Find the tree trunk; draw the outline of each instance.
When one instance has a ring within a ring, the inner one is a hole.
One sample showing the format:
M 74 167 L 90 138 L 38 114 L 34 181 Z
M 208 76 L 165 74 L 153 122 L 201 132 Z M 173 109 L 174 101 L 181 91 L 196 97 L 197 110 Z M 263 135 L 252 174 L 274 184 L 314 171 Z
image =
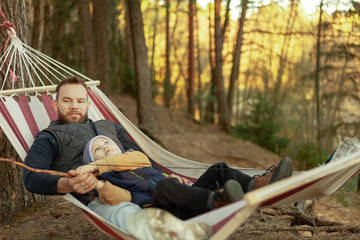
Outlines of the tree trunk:
M 39 49 L 40 33 L 41 28 L 40 27 L 40 19 L 42 19 L 41 14 L 41 4 L 42 0 L 35 0 L 33 3 L 34 10 L 33 13 L 34 14 L 33 19 L 33 26 L 32 33 L 31 46 L 36 49 Z
M 228 95 L 229 117 L 230 121 L 231 119 L 233 114 L 232 114 L 234 95 L 234 91 L 238 81 L 240 64 L 241 56 L 241 50 L 243 37 L 244 29 L 243 31 L 245 20 L 248 1 L 249 0 L 243 0 L 242 3 L 242 7 L 241 16 L 239 19 L 239 24 L 236 45 L 233 55 L 233 64 L 231 73 L 230 80 Z
M 127 0 L 129 12 L 130 20 L 130 24 L 132 31 L 132 36 L 134 53 L 135 65 L 136 84 L 137 90 L 137 113 L 140 127 L 147 130 L 156 130 L 157 127 L 153 113 L 152 104 L 152 86 L 151 82 L 149 69 L 148 64 L 148 50 L 145 43 L 144 29 L 143 25 L 141 8 L 139 0 Z
M 292 32 L 296 18 L 297 14 L 298 6 L 298 2 L 294 0 L 291 0 L 291 9 L 286 28 L 286 33 L 284 37 L 284 39 L 281 51 L 278 70 L 277 74 L 277 78 L 275 84 L 273 96 L 273 102 L 274 110 L 273 115 L 275 116 L 281 100 L 283 99 L 282 96 L 282 90 L 281 92 L 282 86 L 283 78 L 287 61 L 289 47 L 292 35 Z
M 43 11 L 44 19 L 44 23 L 42 39 L 49 39 L 51 25 L 50 21 L 51 15 L 50 7 L 48 1 L 49 0 L 44 0 Z M 41 46 L 39 50 L 43 53 L 44 53 L 50 56 L 50 50 L 51 42 L 49 41 L 42 41 Z
M 154 62 L 155 51 L 156 41 L 157 28 L 158 22 L 158 12 L 159 8 L 158 4 L 158 0 L 155 0 L 155 19 L 153 25 L 153 31 L 152 48 L 151 65 L 150 69 L 151 81 L 154 82 L 155 80 Z
M 50 43 L 48 48 L 47 48 L 49 56 L 53 58 L 61 61 L 60 55 L 61 43 L 62 45 L 61 38 L 61 34 L 63 33 L 64 29 L 64 18 L 62 8 L 63 10 L 63 2 L 59 1 L 50 2 L 50 0 L 49 1 L 48 10 L 52 13 L 48 15 L 49 19 L 49 35 L 47 35 L 47 39 Z
M 213 41 L 212 43 L 213 36 L 211 30 L 212 28 L 213 30 L 211 15 L 212 17 L 211 9 L 211 5 L 209 5 L 209 13 L 208 17 L 209 25 L 209 55 L 210 71 L 211 81 L 210 85 L 209 94 L 207 98 L 207 102 L 206 104 L 204 120 L 207 122 L 214 123 L 215 121 L 214 115 L 215 113 L 215 94 L 216 96 L 215 87 L 214 77 L 215 67 L 215 63 L 213 55 Z
M 317 40 L 316 51 L 316 60 L 315 81 L 315 85 L 314 94 L 316 98 L 316 115 L 317 131 L 317 135 L 318 151 L 320 157 L 321 155 L 321 150 L 322 152 L 321 145 L 321 122 L 320 101 L 320 64 L 321 44 L 321 34 L 322 22 L 323 4 L 323 0 L 321 0 L 320 5 L 319 21 L 318 26 Z
M 23 184 L 22 177 L 22 169 L 14 165 L 0 161 L 0 223 L 11 220 L 15 215 L 25 207 L 29 207 L 33 202 L 38 200 L 42 202 L 46 199 L 41 196 L 32 194 L 26 191 Z M 28 44 L 28 38 L 29 34 L 28 29 L 28 22 L 26 14 L 26 6 L 24 0 L 3 0 L 1 3 L 1 8 L 4 13 L 6 18 L 15 25 L 17 36 L 24 41 L 24 43 Z M 15 150 L 1 129 L 0 130 L 0 157 L 9 158 L 16 161 L 21 161 Z M 0 43 L 1 55 L 8 37 L 5 27 L 0 27 Z M 2 85 L 5 76 L 4 72 L 0 72 L 0 84 Z M 18 86 L 21 82 L 16 82 Z
M 197 67 L 198 73 L 197 77 L 198 77 L 197 99 L 199 114 L 199 122 L 202 123 L 203 123 L 203 109 L 202 104 L 203 106 L 202 99 L 202 86 L 201 75 L 202 71 L 201 60 L 201 55 L 200 40 L 199 25 L 199 21 L 197 7 L 195 8 L 196 26 L 196 39 L 197 59 Z
M 219 125 L 221 130 L 230 131 L 230 124 L 229 120 L 228 109 L 225 92 L 224 87 L 222 71 L 223 61 L 222 57 L 223 41 L 223 36 L 224 31 L 220 28 L 220 6 L 221 0 L 215 0 L 215 26 L 214 24 L 215 30 L 215 64 L 216 62 L 215 71 L 215 75 L 216 91 L 218 103 Z
M 126 6 L 125 16 L 126 24 L 126 61 L 128 66 L 134 71 L 135 68 L 134 53 L 133 45 L 132 40 L 132 32 L 131 28 L 130 23 L 129 11 L 127 2 L 127 0 L 125 4 Z
M 100 89 L 106 94 L 110 94 L 110 67 L 109 44 L 110 28 L 108 12 L 108 0 L 93 0 L 93 21 L 95 44 L 96 63 L 97 75 L 97 79 L 101 80 Z
M 166 67 L 164 83 L 164 91 L 163 93 L 165 106 L 170 109 L 172 94 L 172 87 L 170 79 L 171 79 L 170 60 L 170 26 L 169 28 L 170 20 L 170 0 L 166 0 L 165 2 L 166 14 L 166 30 L 165 28 L 166 36 L 166 46 L 165 59 Z
M 187 90 L 188 108 L 188 112 L 192 119 L 194 116 L 194 101 L 193 97 L 194 87 L 194 33 L 194 28 L 193 24 L 194 20 L 193 21 L 194 12 L 193 7 L 194 9 L 194 2 L 193 0 L 189 0 L 189 17 L 188 21 L 189 31 L 189 45 L 188 49 L 189 53 L 188 58 L 188 79 Z
M 95 46 L 93 32 L 92 30 L 93 28 L 90 11 L 89 7 L 90 1 L 91 0 L 80 0 L 80 13 L 82 25 L 82 42 L 84 47 L 85 63 L 86 75 L 91 78 L 96 79 L 94 78 L 98 78 L 96 74 L 96 69 L 95 50 Z

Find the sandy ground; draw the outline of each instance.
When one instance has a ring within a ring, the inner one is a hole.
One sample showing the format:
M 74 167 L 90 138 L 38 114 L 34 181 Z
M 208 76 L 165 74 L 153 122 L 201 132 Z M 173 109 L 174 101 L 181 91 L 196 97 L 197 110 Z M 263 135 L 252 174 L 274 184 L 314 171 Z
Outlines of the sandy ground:
M 230 165 L 235 166 L 265 169 L 269 166 L 277 163 L 280 157 L 249 142 L 237 140 L 221 132 L 213 125 L 200 125 L 186 118 L 185 114 L 177 112 L 171 112 L 162 107 L 156 106 L 155 113 L 159 127 L 158 131 L 154 135 L 168 151 L 183 157 L 202 162 L 212 163 L 223 161 Z M 316 201 L 313 205 L 312 216 L 324 220 L 340 222 L 349 226 L 358 226 L 357 230 L 351 231 L 341 227 L 337 227 L 324 231 L 325 227 L 312 227 L 306 224 L 294 225 L 296 218 L 292 215 L 297 210 L 292 206 L 286 206 L 275 209 L 264 209 L 255 211 L 228 239 L 314 239 L 360 239 L 359 227 L 360 223 L 360 208 L 355 204 L 346 207 L 342 202 L 337 201 L 338 197 L 330 196 Z M 16 218 L 9 222 L 0 224 L 0 240 L 17 239 L 33 239 L 111 239 L 98 231 L 89 223 L 85 219 L 80 210 L 59 196 L 50 196 L 46 205 L 33 207 L 22 212 Z M 129 97 L 112 96 L 112 100 L 132 122 L 136 123 L 136 102 Z M 354 199 L 359 203 L 359 195 L 355 195 Z M 336 195 L 345 195 L 341 191 Z

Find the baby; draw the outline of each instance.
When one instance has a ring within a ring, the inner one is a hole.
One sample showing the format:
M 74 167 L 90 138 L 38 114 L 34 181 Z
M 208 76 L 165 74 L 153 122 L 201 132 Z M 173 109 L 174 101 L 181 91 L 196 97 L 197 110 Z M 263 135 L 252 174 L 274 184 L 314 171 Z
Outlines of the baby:
M 141 207 L 145 207 L 151 203 L 152 194 L 154 190 L 156 183 L 162 179 L 166 178 L 161 172 L 151 167 L 151 164 L 146 155 L 141 152 L 130 150 L 123 153 L 113 140 L 103 135 L 99 135 L 91 139 L 87 144 L 84 151 L 83 158 L 84 165 L 75 170 L 80 174 L 97 171 L 100 175 L 99 180 L 100 180 L 95 188 L 98 192 L 99 196 L 103 203 L 116 205 L 124 201 L 131 201 L 137 204 Z

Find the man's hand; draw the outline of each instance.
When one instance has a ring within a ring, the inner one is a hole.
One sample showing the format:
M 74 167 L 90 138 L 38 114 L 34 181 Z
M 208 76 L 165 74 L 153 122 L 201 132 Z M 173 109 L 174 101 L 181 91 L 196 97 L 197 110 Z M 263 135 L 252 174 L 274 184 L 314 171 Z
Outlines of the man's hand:
M 183 177 L 181 177 L 175 174 L 171 174 L 166 177 L 168 178 L 176 178 L 179 182 L 184 184 L 188 184 L 192 183 L 191 181 Z
M 71 178 L 60 178 L 57 185 L 57 189 L 58 193 L 62 193 L 75 192 L 81 194 L 87 193 L 88 192 L 92 190 L 97 186 L 98 180 L 92 173 L 78 174 L 75 170 L 71 170 L 67 173 L 73 177 Z

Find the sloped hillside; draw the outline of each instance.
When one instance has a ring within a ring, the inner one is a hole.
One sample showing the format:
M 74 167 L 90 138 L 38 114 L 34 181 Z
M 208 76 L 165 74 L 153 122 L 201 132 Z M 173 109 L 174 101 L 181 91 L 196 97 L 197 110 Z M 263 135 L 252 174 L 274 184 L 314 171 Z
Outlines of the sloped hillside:
M 156 105 L 154 108 L 158 129 L 154 134 L 155 138 L 160 141 L 164 148 L 173 153 L 182 157 L 201 162 L 212 163 L 223 161 L 233 166 L 252 168 L 261 168 L 265 169 L 279 161 L 280 157 L 275 154 L 248 141 L 238 140 L 220 131 L 216 125 L 210 124 L 201 125 L 186 117 L 186 113 L 170 111 L 164 107 Z M 128 96 L 113 96 L 112 101 L 133 123 L 137 124 L 136 111 L 136 101 L 132 98 Z

